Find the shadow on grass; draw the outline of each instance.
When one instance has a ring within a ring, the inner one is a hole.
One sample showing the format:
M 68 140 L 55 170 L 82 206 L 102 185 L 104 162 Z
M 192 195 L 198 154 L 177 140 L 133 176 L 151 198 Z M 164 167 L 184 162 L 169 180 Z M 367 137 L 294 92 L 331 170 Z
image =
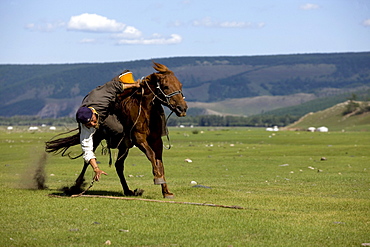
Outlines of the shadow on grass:
M 89 190 L 84 193 L 84 195 L 93 195 L 108 196 L 123 197 L 127 197 L 121 192 L 114 191 L 98 190 Z M 72 197 L 72 195 L 67 194 L 61 191 L 59 192 L 55 192 L 50 194 L 50 196 L 67 197 Z M 77 193 L 76 195 L 78 195 Z

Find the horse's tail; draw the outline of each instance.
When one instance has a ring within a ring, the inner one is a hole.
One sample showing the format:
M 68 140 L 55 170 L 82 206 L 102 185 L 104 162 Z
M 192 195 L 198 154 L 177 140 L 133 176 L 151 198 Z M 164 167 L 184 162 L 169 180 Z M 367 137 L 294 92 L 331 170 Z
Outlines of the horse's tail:
M 73 130 L 60 134 L 54 137 L 49 141 L 48 140 L 45 144 L 45 151 L 49 153 L 57 154 L 61 154 L 63 156 L 67 156 L 73 159 L 82 156 L 72 157 L 68 154 L 70 153 L 66 153 L 69 148 L 76 145 L 80 143 L 80 133 L 75 134 L 71 136 L 55 139 L 54 138 L 58 136 L 72 132 L 78 130 L 78 128 Z

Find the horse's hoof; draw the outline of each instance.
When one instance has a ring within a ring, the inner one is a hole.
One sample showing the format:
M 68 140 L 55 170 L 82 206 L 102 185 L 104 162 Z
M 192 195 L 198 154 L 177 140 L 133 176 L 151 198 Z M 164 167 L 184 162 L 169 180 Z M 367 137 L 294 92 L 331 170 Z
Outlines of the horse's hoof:
M 167 199 L 171 199 L 175 198 L 174 194 L 170 193 L 165 193 L 167 194 L 163 194 L 163 197 Z
M 162 178 L 154 178 L 154 184 L 157 185 L 166 184 L 166 181 Z
M 135 189 L 134 192 L 134 196 L 143 196 L 141 195 L 145 192 L 144 191 L 143 189 Z
M 69 196 L 76 195 L 74 194 L 79 194 L 84 191 L 83 186 L 85 185 L 74 185 L 70 187 L 64 187 L 61 189 L 64 193 L 65 194 Z
M 127 196 L 142 196 L 142 195 L 144 192 L 144 190 L 140 189 L 135 189 L 134 191 L 130 190 L 126 192 L 124 192 L 124 195 Z

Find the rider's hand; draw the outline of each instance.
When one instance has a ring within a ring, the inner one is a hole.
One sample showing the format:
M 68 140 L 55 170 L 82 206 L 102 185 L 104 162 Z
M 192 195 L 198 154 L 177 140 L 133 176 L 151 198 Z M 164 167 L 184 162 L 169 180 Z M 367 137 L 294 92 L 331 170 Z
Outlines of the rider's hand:
M 143 87 L 145 84 L 145 80 L 141 79 L 137 79 L 139 80 L 136 80 L 135 84 L 139 85 L 137 86 L 139 87 Z
M 143 85 L 141 85 L 141 80 L 139 79 L 134 83 L 135 87 L 139 88 Z
M 124 89 L 136 88 L 140 88 L 141 87 L 140 82 L 138 79 L 135 83 L 124 83 L 123 86 Z
M 95 181 L 99 181 L 102 174 L 107 175 L 108 175 L 107 173 L 103 171 L 98 168 L 95 168 L 94 170 L 95 174 L 94 179 Z

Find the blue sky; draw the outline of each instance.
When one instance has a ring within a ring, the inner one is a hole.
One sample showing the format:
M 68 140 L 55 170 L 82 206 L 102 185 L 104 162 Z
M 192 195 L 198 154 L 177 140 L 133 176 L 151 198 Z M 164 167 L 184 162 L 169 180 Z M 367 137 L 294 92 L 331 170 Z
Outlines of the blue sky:
M 229 0 L 225 1 L 213 0 L 138 0 L 134 1 L 114 0 L 90 0 L 86 1 L 72 0 L 0 0 L 0 29 L 1 33 L 0 46 L 0 64 L 36 64 L 127 61 L 165 57 L 194 56 L 215 56 L 228 55 L 232 56 L 317 53 L 370 51 L 370 0 Z

